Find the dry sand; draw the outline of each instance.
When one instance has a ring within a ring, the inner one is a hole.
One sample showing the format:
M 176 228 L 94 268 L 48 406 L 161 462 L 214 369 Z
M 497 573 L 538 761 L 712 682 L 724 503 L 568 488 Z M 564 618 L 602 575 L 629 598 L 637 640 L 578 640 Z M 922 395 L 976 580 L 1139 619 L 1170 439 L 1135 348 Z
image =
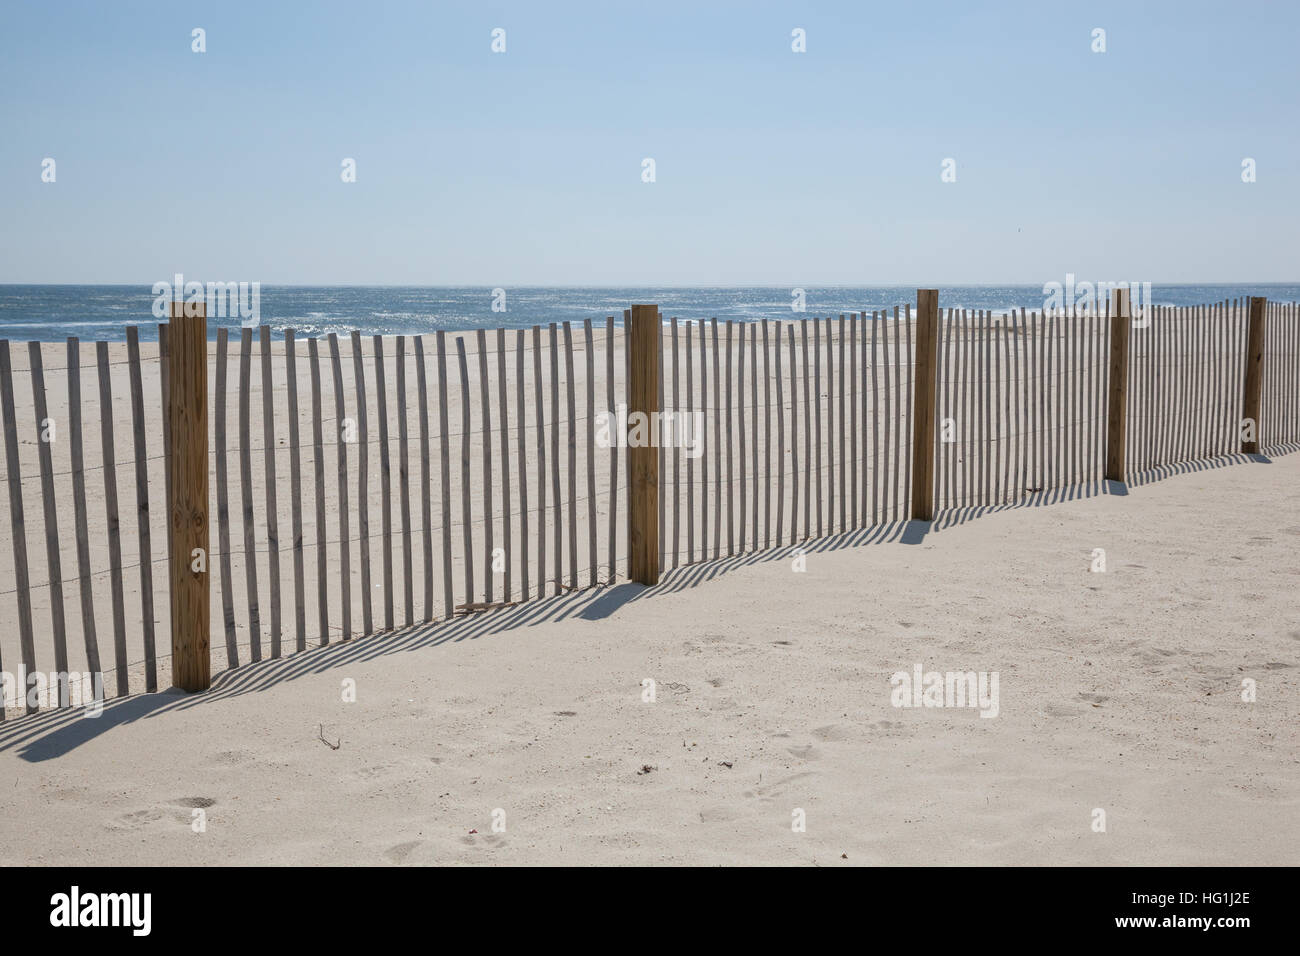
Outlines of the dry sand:
M 1300 571 L 1300 455 L 1203 469 L 1119 494 L 1002 510 L 921 537 L 816 546 L 800 575 L 782 554 L 673 573 L 653 592 L 628 584 L 426 629 L 381 636 L 228 672 L 206 696 L 142 695 L 111 704 L 99 720 L 53 713 L 0 726 L 0 846 L 3 864 L 435 864 L 1296 864 L 1300 825 L 1296 593 Z M 932 670 L 998 671 L 1001 713 L 989 720 L 970 710 L 892 708 L 889 675 L 919 663 Z M 1089 572 L 1094 548 L 1106 549 L 1107 573 Z M 657 681 L 657 702 L 642 702 L 642 679 Z M 1242 702 L 1242 679 L 1257 681 L 1258 700 Z M 206 833 L 192 832 L 193 808 L 205 808 Z M 794 810 L 806 811 L 806 833 L 791 832 Z M 1093 832 L 1094 808 L 1106 811 L 1106 833 Z M 343 682 L 355 681 L 357 702 L 341 701 Z M 496 809 L 504 812 L 505 832 L 492 832 Z

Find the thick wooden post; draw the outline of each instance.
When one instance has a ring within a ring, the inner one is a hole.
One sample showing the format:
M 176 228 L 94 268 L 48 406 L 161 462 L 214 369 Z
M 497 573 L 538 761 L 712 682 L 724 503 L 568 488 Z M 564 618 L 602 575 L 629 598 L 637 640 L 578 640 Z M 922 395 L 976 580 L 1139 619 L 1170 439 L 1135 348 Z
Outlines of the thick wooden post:
M 171 494 L 168 509 L 170 528 L 171 633 L 173 684 L 186 691 L 206 690 L 210 685 L 210 612 L 208 481 L 207 366 L 207 328 L 205 304 L 173 302 L 169 332 L 169 398 Z
M 657 585 L 659 577 L 658 527 L 659 455 L 652 437 L 658 434 L 657 421 L 661 406 L 658 371 L 660 359 L 661 331 L 658 307 L 654 305 L 632 305 L 625 339 L 628 356 L 628 458 L 630 471 L 629 504 L 629 579 L 651 586 Z
M 1263 297 L 1250 297 L 1249 301 L 1247 346 L 1243 401 L 1243 426 L 1249 420 L 1254 441 L 1242 440 L 1241 453 L 1259 454 L 1261 398 L 1262 392 L 1262 362 L 1265 336 L 1267 299 Z
M 938 293 L 936 289 L 917 289 L 917 304 L 916 352 L 914 358 L 914 390 L 912 500 L 911 517 L 916 520 L 932 521 L 934 515 L 935 479 L 935 429 L 937 409 L 936 392 L 939 336 Z
M 1110 327 L 1109 388 L 1105 479 L 1124 483 L 1126 479 L 1126 442 L 1129 354 L 1129 339 L 1131 324 L 1129 289 L 1113 289 L 1112 293 Z

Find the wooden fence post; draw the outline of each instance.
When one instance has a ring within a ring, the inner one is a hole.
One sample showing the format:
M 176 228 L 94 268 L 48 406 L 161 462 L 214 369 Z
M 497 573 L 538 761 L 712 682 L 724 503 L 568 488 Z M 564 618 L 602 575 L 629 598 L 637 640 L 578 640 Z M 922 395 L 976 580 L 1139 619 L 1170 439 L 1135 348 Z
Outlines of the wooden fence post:
M 208 481 L 207 364 L 207 329 L 205 303 L 172 303 L 169 333 L 169 399 L 171 500 L 167 503 L 171 532 L 169 568 L 171 584 L 171 630 L 173 685 L 187 691 L 206 690 L 210 685 L 210 612 Z
M 630 471 L 628 516 L 629 579 L 650 586 L 657 585 L 659 576 L 658 498 L 659 494 L 658 451 L 651 437 L 659 432 L 653 425 L 661 409 L 658 381 L 661 341 L 660 317 L 657 305 L 632 305 L 624 346 L 628 349 L 628 459 Z M 639 413 L 645 417 L 635 423 L 632 417 Z M 636 444 L 631 441 L 635 432 Z
M 1129 289 L 1112 289 L 1110 328 L 1109 385 L 1105 479 L 1122 483 L 1126 481 L 1126 442 L 1129 354 L 1129 340 L 1131 324 Z
M 935 468 L 935 422 L 937 406 L 936 392 L 939 334 L 938 311 L 938 293 L 936 289 L 917 289 L 917 320 L 914 383 L 913 456 L 911 500 L 913 520 L 932 521 L 934 516 Z
M 1241 452 L 1247 454 L 1259 454 L 1261 432 L 1260 419 L 1262 387 L 1262 362 L 1265 336 L 1267 299 L 1263 297 L 1249 297 L 1248 333 L 1243 401 L 1243 420 L 1249 420 L 1252 424 L 1253 441 L 1242 440 Z

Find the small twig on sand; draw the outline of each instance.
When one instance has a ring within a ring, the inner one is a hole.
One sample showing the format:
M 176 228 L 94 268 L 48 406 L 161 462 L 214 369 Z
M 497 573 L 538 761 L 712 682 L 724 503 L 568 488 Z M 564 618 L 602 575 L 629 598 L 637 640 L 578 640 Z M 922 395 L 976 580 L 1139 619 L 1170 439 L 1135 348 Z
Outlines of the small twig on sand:
M 321 724 L 319 731 L 319 739 L 333 750 L 338 750 L 341 746 L 341 736 L 337 743 L 331 743 L 324 737 L 323 730 L 323 724 Z

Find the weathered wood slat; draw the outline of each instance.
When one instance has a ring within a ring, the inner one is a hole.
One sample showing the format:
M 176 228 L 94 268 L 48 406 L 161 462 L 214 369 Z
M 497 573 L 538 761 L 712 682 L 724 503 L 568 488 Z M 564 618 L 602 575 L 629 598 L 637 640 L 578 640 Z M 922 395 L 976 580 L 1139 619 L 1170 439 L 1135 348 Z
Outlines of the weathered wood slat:
M 326 495 L 324 475 L 322 395 L 318 339 L 308 338 L 308 349 L 311 389 L 313 447 L 313 467 L 317 556 L 317 606 L 321 645 L 329 644 L 329 592 L 327 582 L 328 559 L 327 552 Z
M 787 326 L 787 333 L 790 376 L 791 420 L 791 456 L 792 496 L 790 517 L 791 545 L 798 541 L 799 490 L 799 438 L 798 415 L 797 362 L 797 352 L 794 328 L 792 324 Z
M 680 532 L 681 518 L 680 457 L 681 448 L 679 442 L 674 444 L 673 453 L 673 496 L 672 567 L 677 568 L 680 562 L 681 544 Z M 674 316 L 671 320 L 672 366 L 672 409 L 680 427 L 683 423 L 680 415 L 678 319 Z M 616 466 L 611 473 L 611 485 L 616 486 Z M 609 374 L 612 382 L 613 369 L 612 347 Z M 611 406 L 613 402 L 612 384 L 611 386 Z M 611 523 L 611 543 L 614 527 Z
M 270 328 L 263 324 L 259 329 L 259 347 L 262 378 L 262 405 L 266 515 L 271 621 L 271 659 L 281 658 L 282 624 L 280 582 L 280 564 L 276 483 L 273 391 Z
M 617 560 L 616 545 L 618 521 L 618 457 L 619 437 L 615 434 L 617 427 L 617 407 L 615 377 L 615 322 L 612 316 L 606 319 L 606 398 L 610 423 L 610 470 L 609 474 L 610 502 L 608 522 L 608 583 L 613 583 L 617 576 Z M 676 354 L 674 350 L 674 384 L 676 373 Z M 674 536 L 674 553 L 677 545 L 676 530 Z M 677 559 L 674 554 L 674 567 Z
M 703 426 L 700 430 L 701 445 L 700 466 L 701 477 L 700 488 L 700 538 L 701 542 L 700 561 L 709 560 L 709 455 L 708 422 L 709 393 L 708 386 L 708 354 L 706 324 L 701 320 L 698 325 L 699 343 L 699 368 L 701 421 Z
M 482 436 L 482 489 L 485 545 L 484 552 L 484 578 L 485 602 L 491 604 L 494 600 L 494 534 L 492 436 L 486 329 L 478 329 L 476 335 L 480 385 L 480 413 Z
M 398 414 L 398 469 L 403 567 L 404 620 L 407 627 L 414 625 L 414 590 L 410 495 L 409 430 L 407 411 L 407 389 L 405 337 L 399 334 L 395 339 L 395 372 Z M 417 346 L 416 368 L 424 367 Z M 426 599 L 426 613 L 431 606 Z M 426 532 L 426 540 L 431 539 Z
M 781 325 L 778 321 L 775 325 L 774 339 L 775 351 L 774 357 L 777 423 L 777 452 L 776 459 L 777 481 L 776 512 L 776 528 L 774 537 L 777 547 L 782 546 L 784 527 L 785 475 L 784 463 L 785 455 L 785 423 L 784 394 L 781 355 Z
M 722 449 L 723 435 L 721 422 L 722 406 L 718 323 L 716 318 L 710 318 L 710 324 L 713 360 L 713 404 L 714 488 L 713 559 L 717 560 L 721 555 L 722 519 Z
M 170 504 L 172 500 L 170 394 L 169 331 L 169 323 L 161 323 L 157 326 L 158 332 L 160 395 L 162 414 L 164 490 L 164 507 L 167 555 L 171 556 L 173 535 L 170 515 Z M 171 629 L 170 615 L 174 596 L 174 588 L 171 575 L 168 572 L 168 634 Z
M 852 528 L 856 529 L 860 527 L 859 501 L 860 503 L 859 479 L 861 468 L 858 450 L 858 379 L 859 373 L 857 355 L 858 329 L 860 316 L 849 315 L 849 342 L 848 346 L 849 368 L 849 447 L 848 488 L 851 501 L 850 515 Z M 780 345 L 778 332 L 778 354 Z
M 90 558 L 85 486 L 79 355 L 79 343 L 77 337 L 68 337 L 67 342 L 68 405 L 75 530 L 84 639 L 88 668 L 93 675 L 102 673 L 97 640 L 96 620 L 93 597 L 93 582 Z M 39 343 L 34 344 L 33 370 L 39 360 Z
M 291 523 L 294 578 L 295 647 L 299 652 L 306 649 L 305 560 L 302 510 L 301 439 L 300 431 L 298 381 L 296 363 L 296 334 L 294 329 L 285 329 L 285 344 L 286 385 L 288 402 L 290 467 Z
M 472 425 L 471 421 L 469 376 L 463 336 L 457 336 L 455 341 L 461 388 L 461 467 L 462 531 L 466 604 L 475 602 L 473 541 L 471 460 Z
M 751 324 L 743 322 L 738 325 L 738 372 L 736 392 L 739 440 L 739 511 L 738 524 L 739 552 L 744 553 L 746 546 L 746 528 L 748 493 L 748 486 L 746 478 L 747 464 L 747 437 L 745 423 L 745 355 L 746 329 L 750 328 L 750 335 L 753 335 Z
M 502 484 L 502 522 L 504 555 L 503 600 L 508 603 L 513 600 L 513 584 L 512 567 L 514 560 L 512 536 L 512 505 L 510 473 L 509 409 L 508 400 L 508 377 L 506 361 L 506 330 L 501 328 L 497 330 L 497 361 L 498 397 L 500 408 L 500 449 Z M 593 536 L 592 559 L 594 576 L 596 560 Z
M 812 405 L 810 393 L 809 350 L 808 319 L 800 319 L 802 354 L 802 370 L 804 421 L 804 482 L 803 539 L 811 536 L 811 511 L 813 496 L 813 488 L 811 472 L 813 458 L 812 449 L 813 432 L 811 423 Z
M 757 551 L 759 538 L 759 480 L 760 482 L 758 428 L 759 424 L 758 403 L 758 380 L 759 368 L 757 348 L 758 336 L 758 326 L 751 326 L 750 343 L 750 362 L 751 368 L 750 385 L 751 413 L 750 454 L 751 478 L 751 517 L 754 547 Z
M 385 361 L 382 335 L 373 335 L 373 357 L 376 383 L 381 491 L 382 574 L 384 597 L 384 624 L 386 631 L 395 628 L 394 588 L 392 546 L 391 473 L 391 454 L 388 418 Z M 291 395 L 294 387 L 291 382 Z
M 586 376 L 586 471 L 589 577 L 588 586 L 595 587 L 598 583 L 599 564 L 595 467 L 595 421 L 597 414 L 595 402 L 595 363 L 593 329 L 592 322 L 588 317 L 583 323 Z M 662 562 L 663 542 L 663 523 L 661 515 L 660 528 L 660 549 Z
M 547 589 L 547 480 L 545 410 L 543 399 L 544 391 L 542 367 L 542 338 L 540 325 L 533 325 L 532 330 L 534 374 L 534 401 L 537 454 L 538 500 L 538 538 L 537 547 L 538 579 L 537 598 L 545 598 Z
M 517 439 L 517 452 L 519 460 L 520 509 L 520 546 L 521 596 L 525 601 L 530 597 L 529 516 L 527 465 L 525 367 L 526 349 L 525 330 L 519 329 L 516 333 L 515 360 L 516 365 Z M 615 506 L 611 501 L 611 521 Z
M 724 389 L 726 406 L 725 411 L 725 426 L 727 509 L 727 556 L 735 556 L 734 474 L 733 433 L 733 321 L 729 319 L 725 321 L 725 335 L 726 353 L 725 370 L 726 380 Z
M 559 353 L 558 324 L 553 322 L 548 325 L 550 368 L 551 449 L 551 471 L 554 539 L 553 546 L 554 577 L 553 582 L 553 594 L 557 595 L 561 593 L 564 574 L 563 545 L 563 499 L 561 477 L 562 464 L 560 451 L 561 423 L 559 381 Z
M 421 473 L 419 491 L 422 528 L 423 588 L 424 622 L 434 621 L 433 527 L 432 522 L 432 487 L 427 367 L 424 353 L 422 336 L 415 336 L 413 342 L 417 376 L 417 398 L 419 406 L 418 430 Z M 452 611 L 448 608 L 447 615 L 451 616 Z
M 371 571 L 371 546 L 369 524 L 369 455 L 367 394 L 360 332 L 354 330 L 349 334 L 353 360 L 354 390 L 357 410 L 356 417 L 357 459 L 358 468 L 357 499 L 358 530 L 362 616 L 362 635 L 374 634 Z
M 347 443 L 344 439 L 343 430 L 346 418 L 345 396 L 342 377 L 342 368 L 337 333 L 331 333 L 328 338 L 334 386 L 336 418 L 338 486 L 338 512 L 340 556 L 341 609 L 342 641 L 350 640 L 352 632 L 351 595 L 351 548 L 349 511 Z
M 694 458 L 688 455 L 686 466 L 687 500 L 687 565 L 695 563 L 694 540 L 695 518 L 694 493 Z M 694 429 L 694 394 L 693 377 L 694 355 L 692 345 L 692 323 L 686 322 L 685 329 L 684 354 L 686 361 L 686 406 L 687 416 Z M 692 434 L 693 442 L 700 440 L 693 430 Z
M 56 671 L 63 674 L 69 671 L 66 636 L 66 617 L 61 566 L 61 537 L 58 530 L 58 511 L 54 492 L 51 448 L 51 440 L 57 436 L 57 424 L 49 417 L 40 344 L 32 341 L 29 345 L 29 368 L 33 394 L 44 525 Z M 30 632 L 21 646 L 22 661 L 26 674 L 36 673 L 37 668 L 33 639 Z M 9 470 L 10 482 L 21 480 L 20 467 L 14 463 Z M 27 712 L 34 712 L 36 706 L 29 699 L 26 704 Z M 64 696 L 64 687 L 60 686 L 60 694 Z M 14 499 L 11 487 L 11 505 Z
M 451 538 L 452 528 L 449 421 L 448 400 L 448 380 L 445 332 L 440 330 L 436 334 L 435 342 L 438 371 L 440 466 L 440 497 L 444 619 L 449 620 L 455 615 L 453 573 L 453 550 Z M 432 614 L 431 601 L 426 612 Z M 472 601 L 472 595 L 467 595 L 467 602 Z M 420 366 L 425 365 L 421 357 Z M 421 344 L 419 354 L 423 354 Z
M 220 326 L 217 331 L 214 402 L 215 406 L 214 440 L 216 445 L 215 464 L 217 491 L 217 511 L 220 584 L 228 667 L 235 668 L 239 663 L 232 574 L 227 439 L 227 371 L 228 329 Z
M 572 329 L 572 322 L 564 321 L 563 329 L 568 426 L 566 431 L 567 439 L 568 550 L 569 562 L 569 588 L 578 588 L 577 481 L 576 438 L 577 426 Z
M 146 432 L 138 328 L 134 326 L 127 326 L 128 367 L 131 399 L 133 442 L 135 465 L 137 515 L 141 590 L 141 617 L 146 673 L 146 693 L 157 692 L 157 664 L 150 519 L 150 503 L 148 486 Z
M 239 446 L 244 558 L 251 661 L 261 661 L 261 631 L 258 589 L 251 458 L 250 425 L 251 328 L 246 327 L 241 330 L 238 408 Z
M 22 495 L 17 424 L 9 340 L 0 340 L 0 415 L 3 421 L 10 514 L 11 540 L 14 558 L 16 599 L 18 607 L 19 639 L 24 668 L 30 673 L 35 672 L 34 632 L 30 594 L 31 586 L 27 555 L 25 514 Z M 55 647 L 64 659 L 60 673 L 67 674 L 66 647 Z M 23 710 L 32 714 L 38 707 L 28 699 Z M 51 598 L 58 597 L 61 617 L 62 602 L 61 589 L 56 593 L 52 587 Z M 0 719 L 4 718 L 4 702 L 0 698 Z M 62 695 L 66 685 L 62 682 L 59 690 Z
M 765 549 L 770 548 L 772 529 L 771 514 L 772 458 L 771 425 L 772 414 L 771 355 L 769 339 L 769 320 L 765 318 L 761 324 L 763 355 L 764 434 L 763 449 L 763 540 Z
M 109 549 L 110 575 L 110 590 L 114 639 L 116 691 L 119 697 L 129 694 L 129 679 L 124 606 L 120 519 L 116 475 L 116 456 L 113 423 L 113 408 L 108 345 L 107 341 L 98 341 L 96 345 L 101 427 L 101 440 L 107 537 Z
M 846 423 L 845 414 L 846 388 L 845 370 L 846 316 L 841 312 L 838 326 L 837 369 L 836 381 L 837 385 L 837 412 L 836 419 L 838 438 L 838 502 L 839 532 L 847 530 L 847 515 L 846 502 L 849 492 L 846 482 L 848 473 L 845 456 Z

